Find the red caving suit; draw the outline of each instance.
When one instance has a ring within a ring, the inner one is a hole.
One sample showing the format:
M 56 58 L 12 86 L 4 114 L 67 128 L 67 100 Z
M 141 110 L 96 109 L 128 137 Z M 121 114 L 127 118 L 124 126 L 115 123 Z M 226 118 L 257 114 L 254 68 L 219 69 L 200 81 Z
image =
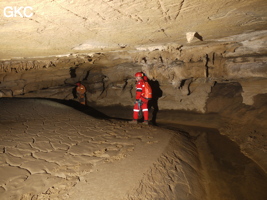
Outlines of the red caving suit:
M 145 121 L 148 121 L 149 114 L 148 111 L 148 99 L 147 99 L 142 96 L 144 92 L 144 80 L 142 79 L 136 83 L 136 101 L 137 101 L 141 100 L 141 104 L 140 109 L 138 103 L 135 103 L 133 110 L 133 119 L 136 120 L 138 119 L 138 115 L 141 108 L 142 109 L 143 115 Z

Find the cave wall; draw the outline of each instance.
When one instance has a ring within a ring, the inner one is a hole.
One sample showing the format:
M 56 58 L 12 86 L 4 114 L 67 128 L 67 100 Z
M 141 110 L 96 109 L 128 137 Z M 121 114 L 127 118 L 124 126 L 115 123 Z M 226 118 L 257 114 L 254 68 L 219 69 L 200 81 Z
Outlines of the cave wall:
M 267 58 L 266 44 L 267 38 L 265 31 L 260 32 L 234 37 L 235 41 L 220 41 L 198 45 L 186 46 L 172 45 L 147 47 L 136 51 L 119 51 L 89 54 L 74 54 L 63 57 L 55 57 L 35 59 L 7 60 L 0 62 L 0 97 L 15 97 L 50 98 L 70 100 L 76 100 L 73 91 L 76 81 L 81 81 L 87 87 L 87 104 L 93 106 L 112 106 L 116 105 L 132 107 L 135 97 L 135 82 L 134 75 L 138 70 L 146 73 L 154 90 L 154 94 L 160 110 L 177 110 L 194 111 L 198 113 L 217 113 L 221 120 L 217 124 L 215 128 L 238 144 L 243 152 L 267 172 L 266 147 L 263 141 L 266 141 L 266 133 L 267 99 Z
M 266 84 L 267 70 L 266 59 L 267 61 L 267 51 L 263 47 L 266 43 L 267 36 L 265 30 L 257 33 L 247 34 L 240 36 L 235 36 L 235 41 L 220 42 L 203 44 L 195 46 L 182 46 L 171 44 L 164 46 L 159 46 L 147 47 L 137 51 L 118 51 L 102 53 L 86 54 L 74 54 L 64 57 L 55 57 L 39 59 L 8 60 L 0 62 L 0 97 L 41 97 L 67 99 L 74 99 L 72 92 L 75 82 L 82 81 L 87 89 L 87 98 L 88 102 L 103 106 L 119 104 L 125 106 L 131 106 L 134 100 L 135 93 L 134 88 L 135 83 L 134 74 L 138 71 L 142 71 L 146 73 L 152 84 L 157 91 L 158 104 L 163 109 L 178 109 L 195 111 L 205 113 L 207 100 L 212 88 L 216 83 L 239 82 L 242 87 L 243 104 L 253 105 L 255 96 L 259 94 L 263 94 L 267 92 L 267 88 L 261 86 Z

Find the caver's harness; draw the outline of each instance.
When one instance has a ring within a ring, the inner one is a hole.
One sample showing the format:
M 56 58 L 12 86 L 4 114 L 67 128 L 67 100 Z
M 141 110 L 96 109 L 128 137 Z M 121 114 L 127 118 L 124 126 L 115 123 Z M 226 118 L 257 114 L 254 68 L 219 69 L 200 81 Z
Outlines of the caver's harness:
M 137 103 L 138 103 L 139 115 L 139 117 L 142 116 L 142 109 L 141 111 L 142 102 L 140 98 Z

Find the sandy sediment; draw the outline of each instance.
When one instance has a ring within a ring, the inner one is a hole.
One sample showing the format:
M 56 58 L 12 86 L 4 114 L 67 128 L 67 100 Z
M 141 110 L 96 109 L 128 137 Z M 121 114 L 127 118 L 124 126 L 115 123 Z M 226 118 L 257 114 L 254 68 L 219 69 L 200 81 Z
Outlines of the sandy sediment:
M 201 196 L 205 200 L 205 189 L 200 185 L 201 176 L 201 167 L 195 146 L 185 137 L 174 132 L 152 126 L 140 125 L 130 125 L 125 121 L 98 119 L 67 106 L 53 101 L 37 99 L 1 99 L 0 134 L 1 134 L 0 145 L 1 150 L 0 155 L 0 199 L 95 199 L 152 199 L 156 197 L 166 199 L 196 199 Z

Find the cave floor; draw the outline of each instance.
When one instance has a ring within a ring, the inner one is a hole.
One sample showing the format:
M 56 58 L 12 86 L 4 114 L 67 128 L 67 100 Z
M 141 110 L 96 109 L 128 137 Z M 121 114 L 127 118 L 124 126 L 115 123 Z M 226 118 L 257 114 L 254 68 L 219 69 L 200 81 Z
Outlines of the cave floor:
M 158 157 L 162 154 L 172 135 L 167 133 L 163 135 L 160 129 L 150 126 L 131 126 L 124 121 L 102 119 L 104 116 L 94 110 L 88 110 L 94 117 L 70 107 L 57 102 L 41 99 L 10 99 L 0 99 L 0 132 L 1 136 L 0 143 L 1 150 L 0 155 L 0 199 L 18 199 L 22 200 L 31 199 L 102 199 L 123 199 L 135 185 Z M 87 108 L 78 104 L 76 108 L 86 109 Z
M 173 133 L 187 137 L 197 148 L 198 156 L 202 167 L 198 172 L 203 174 L 202 184 L 205 188 L 207 199 L 257 199 L 262 200 L 267 198 L 267 176 L 256 164 L 242 154 L 237 145 L 224 136 L 220 135 L 216 127 L 220 121 L 213 114 L 205 116 L 192 113 L 180 113 L 181 120 L 175 123 L 171 120 L 158 118 L 158 126 L 149 126 L 139 125 L 129 126 L 127 122 L 132 111 L 125 110 L 124 114 L 109 117 L 114 108 L 105 108 L 97 109 L 76 105 L 75 109 L 54 101 L 38 99 L 0 99 L 1 114 L 0 119 L 1 148 L 0 173 L 1 177 L 0 188 L 0 199 L 30 199 L 34 198 L 45 199 L 51 198 L 76 199 L 91 199 L 87 196 L 94 196 L 94 199 L 123 199 L 128 191 L 133 188 L 136 183 L 162 153 L 167 146 Z M 118 193 L 117 187 L 122 188 Z M 119 185 L 110 185 L 111 182 Z M 168 119 L 173 119 L 171 114 Z M 132 176 L 126 176 L 132 172 Z
M 266 188 L 267 182 L 267 174 L 254 162 L 243 154 L 237 144 L 229 139 L 227 136 L 221 135 L 218 129 L 225 124 L 223 117 L 216 113 L 203 114 L 189 111 L 160 110 L 156 116 L 156 125 L 166 129 L 175 131 L 179 134 L 181 134 L 190 139 L 196 145 L 205 175 L 207 179 L 205 181 L 208 198 L 213 200 L 230 199 L 267 199 L 267 194 Z M 132 107 L 119 107 L 98 107 L 97 109 L 106 114 L 113 117 L 124 118 L 131 121 Z M 150 119 L 153 119 L 153 109 L 150 110 Z M 241 132 L 238 134 L 244 134 L 242 126 L 240 129 L 236 128 Z
M 226 199 L 265 199 L 267 196 L 267 191 L 265 190 L 267 183 L 267 177 L 265 172 L 254 162 L 243 154 L 237 144 L 230 140 L 227 136 L 221 135 L 217 129 L 213 128 L 202 127 L 189 125 L 169 123 L 164 123 L 160 122 L 159 126 L 176 131 L 184 135 L 194 142 L 198 150 L 199 158 L 201 161 L 203 169 L 206 179 L 205 178 L 206 189 L 209 199 L 217 200 Z M 191 122 L 185 123 L 190 124 Z

